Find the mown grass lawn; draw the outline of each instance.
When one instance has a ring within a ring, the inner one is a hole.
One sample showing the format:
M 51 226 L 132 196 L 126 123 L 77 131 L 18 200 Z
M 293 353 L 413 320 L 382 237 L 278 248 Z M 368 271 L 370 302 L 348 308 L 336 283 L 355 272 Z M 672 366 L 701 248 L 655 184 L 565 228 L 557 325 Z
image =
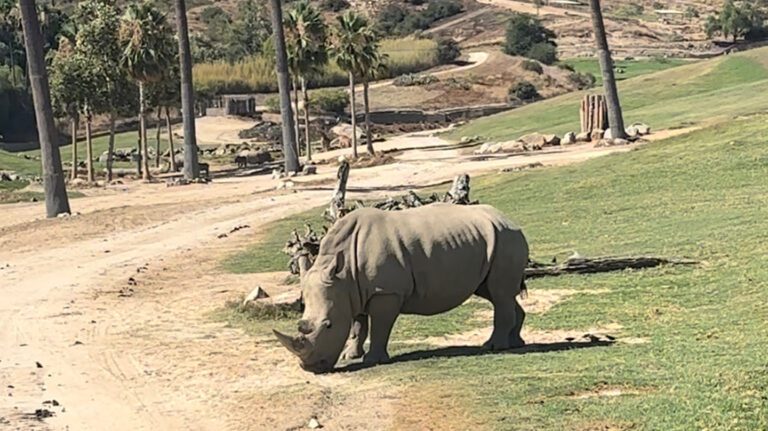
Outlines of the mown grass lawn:
M 419 390 L 420 384 L 439 389 L 445 405 L 461 406 L 479 429 L 519 429 L 768 430 L 768 267 L 764 264 L 768 251 L 768 141 L 768 116 L 758 115 L 710 126 L 687 135 L 649 145 L 626 154 L 605 157 L 578 165 L 478 178 L 473 185 L 474 198 L 499 208 L 524 227 L 535 258 L 565 257 L 575 251 L 585 255 L 649 253 L 700 260 L 699 266 L 532 280 L 529 284 L 531 296 L 544 289 L 606 289 L 606 294 L 574 296 L 541 315 L 530 315 L 526 325 L 539 330 L 582 330 L 619 325 L 623 329 L 610 331 L 620 340 L 613 346 L 541 353 L 469 356 L 396 363 L 358 372 L 360 379 L 375 379 Z M 391 353 L 406 353 L 416 348 L 397 341 L 468 330 L 485 325 L 470 318 L 483 305 L 476 303 L 444 315 L 428 318 L 405 316 L 398 321 Z M 288 232 L 312 217 L 310 213 L 274 224 L 265 239 L 243 254 L 230 259 L 225 267 L 236 272 L 284 269 L 285 257 L 279 253 Z M 620 388 L 626 395 L 583 397 L 573 396 L 602 388 Z M 251 321 L 246 324 L 266 331 L 273 323 Z M 639 345 L 620 342 L 632 338 L 648 341 Z M 277 326 L 290 329 L 296 322 L 282 321 Z
M 768 110 L 768 98 L 757 96 L 768 92 L 768 48 L 762 48 L 711 60 L 694 63 L 621 81 L 619 87 L 626 123 L 641 122 L 647 123 L 655 130 L 684 127 L 716 122 L 742 115 Z M 503 141 L 514 140 L 525 134 L 534 132 L 562 134 L 579 129 L 579 105 L 584 94 L 603 92 L 600 87 L 584 92 L 577 92 L 525 106 L 515 110 L 476 120 L 450 133 L 447 137 L 458 141 L 462 136 L 480 136 L 489 141 Z
M 622 60 L 616 60 L 614 63 L 617 69 L 616 74 L 616 79 L 620 81 L 651 73 L 662 71 L 671 68 L 687 64 L 691 62 L 681 59 L 650 58 L 646 59 Z M 597 80 L 595 85 L 599 86 L 602 85 L 602 76 L 598 60 L 595 58 L 576 58 L 564 60 L 561 62 L 574 68 L 578 72 L 585 73 L 589 73 L 595 76 Z

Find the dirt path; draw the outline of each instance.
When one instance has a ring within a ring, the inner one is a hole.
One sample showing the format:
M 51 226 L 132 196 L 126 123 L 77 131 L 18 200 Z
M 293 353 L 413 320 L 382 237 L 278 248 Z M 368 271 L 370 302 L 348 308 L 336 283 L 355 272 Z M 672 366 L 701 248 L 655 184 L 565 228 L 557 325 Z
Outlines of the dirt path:
M 516 12 L 537 15 L 537 7 L 531 3 L 512 0 L 478 0 L 479 3 L 505 8 Z M 583 16 L 588 17 L 589 13 L 571 9 L 566 9 L 548 6 L 541 6 L 538 11 L 540 15 L 573 16 Z
M 464 72 L 480 66 L 488 60 L 489 56 L 488 52 L 472 52 L 468 54 L 467 65 L 454 67 L 447 69 L 431 73 L 427 71 L 425 72 L 433 76 L 438 77 Z M 393 85 L 394 80 L 378 81 L 368 87 L 371 89 L 375 89 Z M 359 91 L 363 91 L 363 85 L 356 88 Z
M 312 413 L 323 412 L 328 429 L 392 429 L 397 403 L 407 402 L 397 387 L 377 388 L 356 387 L 339 398 L 334 389 L 356 380 L 353 375 L 310 376 L 299 371 L 292 360 L 270 339 L 256 339 L 212 321 L 208 315 L 235 292 L 246 292 L 258 283 L 253 277 L 224 275 L 217 266 L 220 258 L 252 241 L 266 223 L 327 202 L 329 191 L 316 184 L 333 177 L 336 167 L 323 165 L 317 177 L 295 179 L 297 190 L 277 193 L 274 180 L 264 177 L 226 179 L 206 186 L 167 188 L 162 185 L 129 185 L 72 201 L 73 210 L 82 214 L 66 219 L 40 220 L 41 204 L 7 205 L 0 212 L 0 352 L 0 426 L 6 421 L 21 429 L 121 430 L 224 429 L 292 429 L 303 426 Z M 629 148 L 601 149 L 579 146 L 527 155 L 481 161 L 429 134 L 398 137 L 378 147 L 406 149 L 395 164 L 353 171 L 350 180 L 350 198 L 394 193 L 393 186 L 419 186 L 449 180 L 463 171 L 475 175 L 539 161 L 546 164 L 572 163 Z M 373 389 L 382 399 L 375 419 L 347 413 L 344 407 L 370 396 Z M 293 408 L 291 412 L 274 411 L 267 399 L 281 399 Z M 57 414 L 41 422 L 27 416 L 44 407 Z M 222 240 L 217 236 L 239 225 L 251 226 Z M 311 392 L 312 397 L 290 399 L 298 390 Z M 120 289 L 133 288 L 132 297 L 119 298 Z M 59 406 L 41 403 L 55 399 Z

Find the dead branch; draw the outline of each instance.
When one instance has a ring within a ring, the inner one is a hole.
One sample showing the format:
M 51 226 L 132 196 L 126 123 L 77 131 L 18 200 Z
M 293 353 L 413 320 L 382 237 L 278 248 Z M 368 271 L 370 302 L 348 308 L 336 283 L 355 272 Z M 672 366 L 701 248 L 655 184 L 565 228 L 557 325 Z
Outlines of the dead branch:
M 690 260 L 685 260 L 646 256 L 638 257 L 607 257 L 587 258 L 579 257 L 570 259 L 563 264 L 543 264 L 535 262 L 530 262 L 528 267 L 525 272 L 527 278 L 536 278 L 548 276 L 559 276 L 569 274 L 588 274 L 617 271 L 629 269 L 642 269 L 656 267 L 664 265 L 688 265 L 697 264 L 698 262 Z
M 346 207 L 345 201 L 347 184 L 350 168 L 349 162 L 344 158 L 341 163 L 337 172 L 337 184 L 332 197 L 329 207 L 324 216 L 329 222 L 333 223 L 337 220 L 345 215 L 349 211 Z

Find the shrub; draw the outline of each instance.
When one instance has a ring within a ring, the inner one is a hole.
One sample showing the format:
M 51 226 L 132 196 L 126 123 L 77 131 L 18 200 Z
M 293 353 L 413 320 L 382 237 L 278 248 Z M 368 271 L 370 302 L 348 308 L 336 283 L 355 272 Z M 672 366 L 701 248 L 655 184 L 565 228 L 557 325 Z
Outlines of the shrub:
M 523 70 L 533 72 L 537 74 L 542 74 L 543 72 L 543 68 L 539 62 L 532 60 L 524 60 L 521 65 L 521 66 Z
M 544 27 L 538 19 L 529 15 L 516 13 L 512 15 L 507 27 L 504 48 L 504 52 L 509 55 L 520 56 L 526 56 L 535 44 L 545 43 L 555 46 L 554 40 L 556 37 L 552 31 Z
M 409 86 L 419 86 L 428 85 L 439 81 L 439 79 L 432 75 L 406 74 L 395 78 L 393 84 L 396 86 L 408 87 Z
M 467 91 L 472 88 L 472 83 L 469 79 L 462 77 L 450 77 L 445 80 L 445 84 L 449 87 L 454 89 L 458 89 Z
M 439 64 L 448 64 L 453 62 L 460 57 L 461 51 L 458 42 L 451 38 L 442 38 L 437 41 L 437 56 Z
M 508 96 L 511 101 L 517 100 L 521 101 L 526 102 L 534 101 L 540 98 L 538 91 L 535 86 L 531 83 L 527 81 L 521 81 L 511 87 L 508 91 Z
M 280 104 L 279 97 L 277 96 L 270 96 L 265 100 L 265 104 L 267 108 L 268 112 L 275 113 L 279 113 L 280 111 Z
M 348 105 L 348 97 L 346 92 L 342 90 L 323 89 L 312 93 L 310 96 L 310 109 L 316 109 L 328 113 L 340 115 L 344 113 Z
M 545 42 L 534 44 L 526 54 L 526 56 L 547 65 L 553 65 L 557 60 L 557 49 L 555 45 Z
M 573 72 L 569 75 L 568 79 L 573 83 L 576 88 L 580 90 L 588 89 L 594 87 L 596 83 L 596 77 L 590 73 Z
M 229 21 L 230 19 L 224 10 L 217 6 L 209 6 L 202 10 L 200 17 L 203 23 L 210 24 L 216 20 L 222 20 Z
M 412 11 L 393 3 L 384 8 L 378 15 L 376 20 L 378 30 L 384 34 L 397 35 L 404 35 L 411 34 L 415 32 L 428 29 L 434 22 L 460 13 L 463 9 L 462 3 L 458 0 L 434 0 L 428 4 L 427 8 L 421 11 Z
M 324 0 L 321 4 L 321 8 L 326 11 L 337 12 L 348 9 L 350 7 L 350 3 L 346 0 Z

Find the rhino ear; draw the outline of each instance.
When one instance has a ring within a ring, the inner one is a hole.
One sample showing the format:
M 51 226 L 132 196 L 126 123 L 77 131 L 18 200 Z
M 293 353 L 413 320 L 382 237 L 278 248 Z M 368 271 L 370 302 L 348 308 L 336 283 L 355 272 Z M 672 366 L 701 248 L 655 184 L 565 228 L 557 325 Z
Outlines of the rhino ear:
M 324 271 L 323 276 L 324 280 L 328 282 L 332 282 L 343 271 L 344 267 L 344 256 L 343 252 L 339 251 L 336 255 L 331 265 L 327 266 Z

